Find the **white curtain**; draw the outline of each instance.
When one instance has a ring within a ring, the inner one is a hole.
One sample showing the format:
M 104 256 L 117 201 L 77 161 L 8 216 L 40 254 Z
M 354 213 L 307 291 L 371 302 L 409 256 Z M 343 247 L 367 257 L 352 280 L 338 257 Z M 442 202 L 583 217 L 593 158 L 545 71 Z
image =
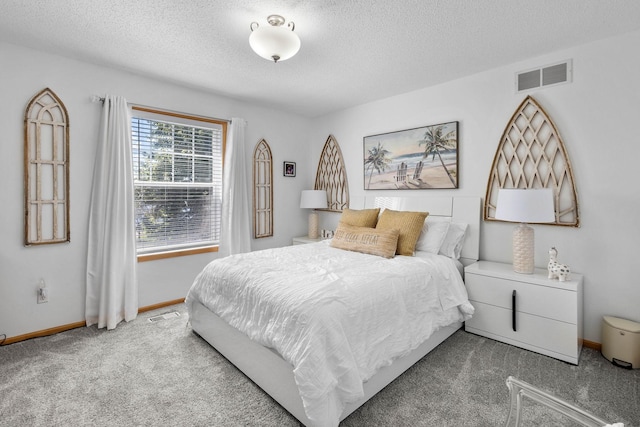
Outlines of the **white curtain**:
M 233 118 L 229 127 L 225 150 L 223 186 L 222 221 L 221 240 L 219 250 L 219 256 L 225 256 L 240 253 L 250 252 L 251 233 L 251 212 L 249 207 L 244 134 L 246 123 L 242 118 Z
M 129 321 L 136 318 L 138 309 L 138 290 L 136 270 L 136 247 L 134 217 L 134 198 L 131 141 L 131 121 L 130 112 L 125 99 L 117 96 L 106 96 L 103 105 L 94 170 L 89 216 L 85 315 L 87 326 L 97 323 L 99 328 L 114 329 L 121 320 Z

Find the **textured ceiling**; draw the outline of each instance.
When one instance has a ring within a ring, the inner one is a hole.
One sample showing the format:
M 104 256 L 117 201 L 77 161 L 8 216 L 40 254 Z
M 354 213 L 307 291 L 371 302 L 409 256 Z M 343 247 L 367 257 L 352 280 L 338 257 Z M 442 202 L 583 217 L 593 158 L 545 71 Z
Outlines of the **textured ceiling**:
M 237 0 L 3 0 L 0 12 L 0 40 L 153 77 L 310 117 L 317 116 L 366 102 L 426 87 L 532 57 L 640 28 L 640 0 Z M 269 14 L 279 14 L 293 22 L 302 43 L 301 51 L 291 59 L 275 64 L 258 57 L 249 47 L 250 22 L 257 21 L 264 26 Z

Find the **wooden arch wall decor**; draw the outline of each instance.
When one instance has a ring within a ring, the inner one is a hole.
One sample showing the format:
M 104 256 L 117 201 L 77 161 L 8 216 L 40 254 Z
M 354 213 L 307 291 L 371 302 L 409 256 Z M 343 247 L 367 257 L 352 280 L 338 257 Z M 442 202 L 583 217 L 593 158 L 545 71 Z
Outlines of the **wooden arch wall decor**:
M 24 122 L 24 178 L 25 200 L 25 246 L 65 242 L 70 242 L 69 201 L 69 123 L 67 111 L 63 103 L 51 89 L 46 88 L 32 98 L 26 107 Z
M 263 139 L 259 141 L 254 150 L 253 157 L 253 200 L 254 238 L 260 238 L 273 236 L 273 174 L 272 155 L 271 150 L 266 140 Z
M 349 194 L 346 170 L 342 154 L 337 141 L 332 134 L 327 140 L 322 151 L 318 165 L 314 189 L 317 190 L 327 190 L 328 208 L 323 210 L 336 212 L 340 212 L 349 207 Z
M 579 209 L 575 182 L 569 158 L 563 142 L 554 123 L 542 108 L 532 97 L 528 95 L 516 110 L 505 129 L 495 156 L 488 183 L 484 209 L 484 220 L 495 220 L 495 212 L 498 190 L 502 188 L 550 188 L 554 190 L 555 221 L 552 225 L 572 226 L 579 227 Z

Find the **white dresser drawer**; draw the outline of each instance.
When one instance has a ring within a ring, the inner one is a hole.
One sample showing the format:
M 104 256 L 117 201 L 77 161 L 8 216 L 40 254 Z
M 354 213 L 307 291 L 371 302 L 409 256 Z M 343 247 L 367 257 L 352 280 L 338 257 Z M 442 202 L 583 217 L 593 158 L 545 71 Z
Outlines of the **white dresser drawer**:
M 546 270 L 538 269 L 531 275 L 514 273 L 511 265 L 486 261 L 480 261 L 465 268 L 465 282 L 471 303 L 475 308 L 475 314 L 465 322 L 465 330 L 474 333 L 563 360 L 571 363 L 578 364 L 582 343 L 582 275 L 572 273 L 571 280 L 564 282 L 548 279 Z M 512 303 L 515 290 L 515 311 Z
M 470 274 L 466 274 L 466 284 L 470 300 L 492 305 L 512 310 L 512 291 L 516 290 L 516 311 L 576 324 L 578 315 L 575 291 L 566 290 L 499 278 Z
M 476 309 L 474 316 L 464 324 L 467 331 L 490 337 L 538 352 L 545 353 L 544 349 L 568 357 L 561 359 L 577 363 L 578 342 L 576 325 L 550 319 L 521 312 L 516 312 L 516 332 L 512 327 L 512 310 L 476 302 L 472 303 Z M 548 333 L 552 330 L 553 334 Z

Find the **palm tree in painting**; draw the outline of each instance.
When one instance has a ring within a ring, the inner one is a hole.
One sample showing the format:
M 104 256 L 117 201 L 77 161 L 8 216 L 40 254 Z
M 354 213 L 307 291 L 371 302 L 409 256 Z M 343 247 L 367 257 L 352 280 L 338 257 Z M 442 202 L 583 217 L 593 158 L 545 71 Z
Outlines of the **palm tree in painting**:
M 451 173 L 446 166 L 441 155 L 441 151 L 451 150 L 456 148 L 456 131 L 455 129 L 443 135 L 444 126 L 438 125 L 440 126 L 434 126 L 428 127 L 423 140 L 419 141 L 419 145 L 425 145 L 425 151 L 424 149 L 423 159 L 426 159 L 430 155 L 436 156 L 437 155 L 453 186 L 457 186 Z
M 374 170 L 380 173 L 385 171 L 389 165 L 391 160 L 387 157 L 390 153 L 388 150 L 387 151 L 379 141 L 377 147 L 373 147 L 369 148 L 368 152 L 368 156 L 365 160 L 365 170 L 370 169 L 369 178 L 367 188 L 369 188 L 371 180 Z

